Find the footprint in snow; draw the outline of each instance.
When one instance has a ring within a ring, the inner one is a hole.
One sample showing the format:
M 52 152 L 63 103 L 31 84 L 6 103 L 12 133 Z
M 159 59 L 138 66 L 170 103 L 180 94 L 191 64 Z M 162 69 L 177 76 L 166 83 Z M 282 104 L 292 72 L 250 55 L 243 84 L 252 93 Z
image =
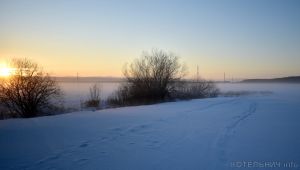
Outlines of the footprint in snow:
M 80 147 L 83 148 L 88 146 L 88 144 L 84 143 L 85 144 L 81 144 Z
M 85 158 L 82 158 L 75 161 L 75 162 L 79 164 L 83 164 L 87 162 L 89 160 Z
M 160 147 L 161 145 L 160 141 L 154 140 L 146 142 L 148 143 L 147 146 L 148 147 L 153 149 L 156 148 Z
M 151 126 L 150 125 L 144 124 L 142 125 L 141 125 L 131 128 L 129 131 L 133 133 L 142 131 L 147 129 Z
M 112 131 L 118 132 L 124 130 L 121 128 L 113 128 Z
M 60 158 L 61 154 L 55 154 L 57 155 L 53 155 L 41 160 L 37 162 L 37 165 L 40 165 L 45 163 L 49 161 L 54 161 Z
M 85 142 L 80 145 L 79 146 L 80 148 L 84 148 L 88 146 L 89 144 L 89 142 Z
M 100 139 L 101 141 L 105 141 L 109 138 L 107 137 L 101 137 Z

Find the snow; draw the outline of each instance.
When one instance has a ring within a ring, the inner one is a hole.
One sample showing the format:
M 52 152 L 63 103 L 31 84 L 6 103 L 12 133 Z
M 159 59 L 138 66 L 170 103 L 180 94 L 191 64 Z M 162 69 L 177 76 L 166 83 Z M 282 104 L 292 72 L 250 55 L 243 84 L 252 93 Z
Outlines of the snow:
M 254 93 L 250 95 L 235 97 L 224 97 L 165 103 L 145 106 L 128 107 L 95 111 L 84 111 L 54 116 L 25 119 L 0 120 L 0 169 L 110 169 L 114 170 L 125 169 L 173 169 L 244 169 L 300 169 L 300 163 L 300 85 L 280 85 L 265 85 L 260 89 L 254 85 L 255 89 L 273 91 L 272 94 L 266 94 Z M 283 167 L 290 165 L 294 167 Z

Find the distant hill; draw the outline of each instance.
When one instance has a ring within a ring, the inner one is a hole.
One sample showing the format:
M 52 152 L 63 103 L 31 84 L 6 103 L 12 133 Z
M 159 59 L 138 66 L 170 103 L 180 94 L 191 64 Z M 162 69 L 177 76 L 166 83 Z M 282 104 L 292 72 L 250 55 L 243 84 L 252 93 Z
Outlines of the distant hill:
M 124 80 L 124 78 L 114 77 L 77 77 L 79 78 L 75 77 L 51 77 L 54 79 L 59 82 L 123 82 Z
M 245 83 L 300 83 L 300 76 L 291 76 L 289 77 L 276 78 L 270 79 L 246 79 L 240 82 Z

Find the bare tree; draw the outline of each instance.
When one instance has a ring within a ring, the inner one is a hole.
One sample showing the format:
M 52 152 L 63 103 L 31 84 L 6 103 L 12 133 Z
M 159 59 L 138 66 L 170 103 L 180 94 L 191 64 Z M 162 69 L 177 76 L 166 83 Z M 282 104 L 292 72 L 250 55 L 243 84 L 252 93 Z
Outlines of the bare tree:
M 61 96 L 61 91 L 57 84 L 48 74 L 44 73 L 40 67 L 35 63 L 27 59 L 13 59 L 12 62 L 12 68 L 14 68 L 13 74 L 8 78 L 2 81 L 0 85 L 0 101 L 9 112 L 11 115 L 25 118 L 34 117 L 40 114 L 43 114 L 52 107 L 53 101 Z
M 197 98 L 216 97 L 220 93 L 218 89 L 212 81 L 198 80 L 193 82 L 184 80 L 187 70 L 185 66 L 179 63 L 178 57 L 171 53 L 168 53 L 162 50 L 153 49 L 150 53 L 145 53 L 139 58 L 135 60 L 129 66 L 125 66 L 124 72 L 127 82 L 121 85 L 117 91 L 113 95 L 108 98 L 108 103 L 112 106 L 144 104 L 176 99 L 190 99 Z
M 128 82 L 125 86 L 120 88 L 118 94 L 116 95 L 118 98 L 122 97 L 121 101 L 125 101 L 122 98 L 126 98 L 126 101 L 130 103 L 130 104 L 155 102 L 164 100 L 170 97 L 171 92 L 175 90 L 175 85 L 176 81 L 180 81 L 180 79 L 184 76 L 185 72 L 185 67 L 178 62 L 178 57 L 171 53 L 168 53 L 162 50 L 153 49 L 150 53 L 144 52 L 142 56 L 125 68 L 124 74 Z

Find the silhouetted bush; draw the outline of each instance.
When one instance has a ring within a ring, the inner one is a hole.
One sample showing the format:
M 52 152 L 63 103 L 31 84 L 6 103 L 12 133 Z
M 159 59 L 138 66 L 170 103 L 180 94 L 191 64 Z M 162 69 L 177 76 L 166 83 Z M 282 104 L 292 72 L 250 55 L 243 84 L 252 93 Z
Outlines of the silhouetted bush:
M 94 107 L 99 108 L 100 106 L 101 99 L 100 96 L 100 91 L 101 91 L 99 86 L 96 84 L 94 84 L 94 85 L 90 87 L 89 92 L 89 99 L 85 102 L 85 106 L 88 107 Z
M 175 86 L 176 82 L 181 80 L 185 73 L 185 69 L 183 65 L 178 62 L 178 57 L 170 53 L 160 50 L 153 49 L 150 53 L 142 53 L 144 54 L 129 65 L 131 66 L 125 68 L 124 74 L 127 80 L 127 83 L 122 85 L 114 95 L 108 100 L 110 104 L 125 105 L 131 105 L 153 103 L 163 101 L 170 98 L 171 92 L 176 88 Z
M 211 81 L 201 80 L 200 81 L 184 82 L 181 83 L 181 85 L 178 85 L 176 90 L 175 91 L 172 95 L 172 98 L 183 99 L 191 99 L 202 98 L 217 97 L 219 93 L 219 90 L 216 86 L 214 82 Z
M 127 83 L 122 84 L 116 92 L 107 99 L 109 105 L 114 106 L 148 104 L 177 99 L 187 99 L 211 97 L 217 96 L 218 90 L 213 82 L 203 80 L 195 82 L 184 82 L 182 79 L 185 74 L 186 70 L 184 66 L 178 62 L 178 57 L 177 57 L 171 53 L 167 53 L 161 50 L 153 50 L 150 54 L 144 53 L 141 58 L 136 59 L 130 66 L 125 68 L 124 74 L 127 80 Z
M 132 89 L 129 83 L 124 83 L 120 85 L 117 91 L 112 94 L 112 95 L 108 97 L 107 102 L 110 106 L 121 106 L 130 105 L 134 105 L 136 101 L 135 101 L 131 95 L 130 89 L 131 91 Z
M 35 117 L 35 116 L 48 114 L 55 109 L 54 103 L 60 99 L 62 93 L 59 87 L 55 81 L 50 78 L 48 74 L 43 73 L 42 69 L 36 64 L 26 59 L 14 59 L 12 62 L 12 68 L 14 68 L 12 75 L 5 79 L 1 79 L 0 90 L 0 101 L 3 105 L 4 109 L 8 111 L 11 117 L 25 117 L 23 118 Z

